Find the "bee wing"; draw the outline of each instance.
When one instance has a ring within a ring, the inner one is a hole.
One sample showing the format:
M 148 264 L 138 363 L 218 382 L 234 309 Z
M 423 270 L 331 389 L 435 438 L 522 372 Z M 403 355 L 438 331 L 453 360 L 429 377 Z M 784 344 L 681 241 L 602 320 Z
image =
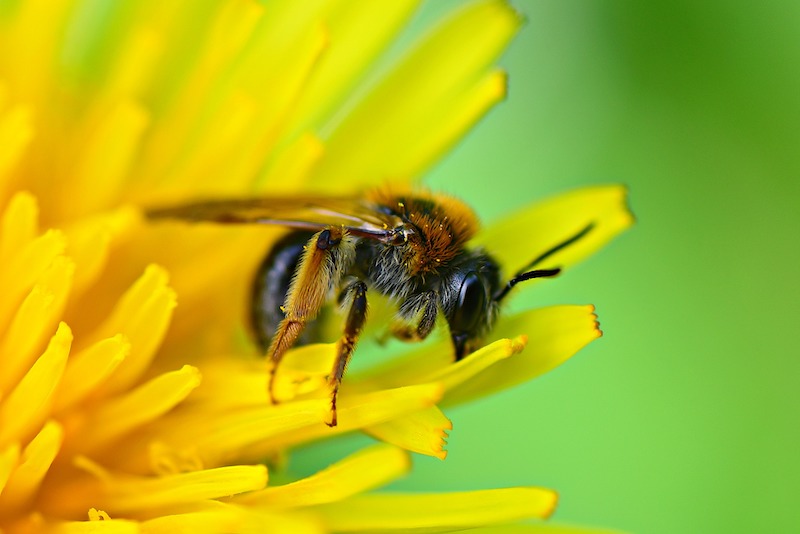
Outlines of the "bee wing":
M 176 206 L 150 209 L 145 214 L 152 219 L 174 219 L 197 222 L 213 222 L 223 224 L 261 224 L 276 225 L 312 231 L 316 231 L 332 226 L 340 226 L 345 228 L 353 235 L 390 243 L 396 241 L 398 236 L 397 228 L 403 224 L 398 217 L 382 213 L 376 206 L 364 200 L 348 197 L 336 198 L 294 197 L 290 198 L 270 197 L 203 201 Z

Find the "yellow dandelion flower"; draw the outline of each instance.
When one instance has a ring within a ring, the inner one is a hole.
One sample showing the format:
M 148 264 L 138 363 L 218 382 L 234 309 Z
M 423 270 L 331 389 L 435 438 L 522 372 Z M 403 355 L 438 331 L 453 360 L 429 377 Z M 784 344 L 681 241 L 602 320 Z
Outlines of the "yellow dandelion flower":
M 387 181 L 408 183 L 416 179 L 505 94 L 505 76 L 493 64 L 519 27 L 521 18 L 501 0 L 478 0 L 461 6 L 406 49 L 392 47 L 417 7 L 417 1 L 372 2 L 256 0 L 150 2 L 77 0 L 29 0 L 0 3 L 0 184 L 0 528 L 4 532 L 328 532 L 402 530 L 455 530 L 550 516 L 557 502 L 556 492 L 542 488 L 511 488 L 437 495 L 369 493 L 410 470 L 410 451 L 442 458 L 450 423 L 440 407 L 473 399 L 529 379 L 556 367 L 600 334 L 589 306 L 559 306 L 502 317 L 487 345 L 454 365 L 448 339 L 435 339 L 392 360 L 349 376 L 340 398 L 338 427 L 323 424 L 329 410 L 326 378 L 335 357 L 335 343 L 298 347 L 288 353 L 275 380 L 281 404 L 270 403 L 264 366 L 242 328 L 250 275 L 280 230 L 273 228 L 227 228 L 150 223 L 142 217 L 142 206 L 210 195 L 356 193 Z M 583 189 L 545 202 L 479 233 L 475 239 L 512 272 L 525 266 L 512 251 L 513 229 L 523 224 L 541 229 L 526 245 L 535 256 L 590 225 L 593 231 L 549 258 L 563 268 L 585 258 L 631 224 L 621 187 Z M 361 451 L 308 478 L 271 485 L 264 459 L 279 459 L 289 447 L 358 429 L 384 442 Z M 509 532 L 542 531 L 544 525 L 505 527 Z

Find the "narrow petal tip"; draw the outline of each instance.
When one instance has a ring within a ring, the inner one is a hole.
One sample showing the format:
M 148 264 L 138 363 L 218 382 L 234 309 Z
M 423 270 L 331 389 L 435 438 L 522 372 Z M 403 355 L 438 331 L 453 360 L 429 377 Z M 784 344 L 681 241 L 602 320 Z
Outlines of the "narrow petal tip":
M 635 214 L 632 209 L 630 201 L 630 190 L 629 186 L 625 184 L 621 184 L 619 188 L 621 195 L 620 201 L 622 205 L 622 209 L 623 213 L 627 215 L 628 221 L 628 226 L 631 226 L 637 222 L 637 218 Z
M 449 435 L 449 431 L 453 429 L 452 421 L 450 423 L 449 428 L 441 430 L 439 437 L 439 444 L 438 449 L 434 449 L 433 456 L 443 461 L 445 460 L 448 454 L 448 450 L 445 448 L 448 444 Z
M 433 442 L 430 451 L 416 451 L 418 452 L 435 457 L 441 460 L 445 460 L 448 454 L 448 450 L 445 448 L 448 444 L 449 434 L 453 429 L 453 425 L 451 420 L 447 418 L 445 423 L 438 430 L 438 432 L 433 432 L 432 439 Z
M 498 69 L 498 71 L 496 72 L 498 96 L 498 101 L 503 101 L 508 98 L 509 86 L 509 76 L 506 70 Z
M 510 340 L 511 350 L 511 354 L 516 354 L 524 350 L 527 344 L 528 340 L 528 335 L 522 334 Z
M 549 519 L 555 511 L 558 505 L 559 499 L 560 501 L 560 496 L 558 492 L 554 490 L 550 489 L 552 500 L 549 506 L 549 509 L 544 510 L 541 517 L 543 519 Z
M 597 339 L 603 336 L 603 332 L 600 325 L 599 318 L 596 312 L 596 307 L 592 304 L 586 306 L 593 321 L 593 328 Z

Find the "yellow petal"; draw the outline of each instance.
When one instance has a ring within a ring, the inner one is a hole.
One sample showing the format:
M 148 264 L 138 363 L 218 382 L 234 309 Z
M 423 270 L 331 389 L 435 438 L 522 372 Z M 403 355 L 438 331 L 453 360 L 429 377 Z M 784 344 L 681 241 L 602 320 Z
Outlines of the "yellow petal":
M 447 336 L 437 336 L 437 338 L 418 346 L 414 346 L 410 351 L 362 371 L 355 372 L 348 376 L 348 384 L 356 391 L 396 387 L 401 384 L 414 383 L 419 376 L 430 376 L 454 364 L 452 343 Z
M 371 2 L 353 3 L 342 1 L 334 2 L 325 20 L 330 36 L 330 44 L 303 89 L 303 93 L 297 105 L 297 111 L 287 128 L 290 132 L 304 129 L 318 121 L 346 96 L 347 90 L 352 88 L 364 71 L 397 35 L 419 4 L 419 0 L 395 0 L 391 2 Z
M 154 459 L 162 463 L 164 458 L 153 458 L 151 446 L 154 440 L 161 440 L 162 453 L 169 450 L 172 457 L 187 458 L 197 458 L 197 463 L 207 466 L 223 465 L 234 460 L 258 461 L 281 446 L 275 445 L 276 435 L 289 434 L 307 426 L 325 426 L 322 421 L 327 411 L 328 402 L 323 399 L 313 399 L 270 406 L 264 401 L 256 405 L 218 412 L 215 403 L 195 406 L 193 410 L 164 417 L 156 421 L 127 444 L 128 454 L 123 457 L 110 459 L 116 467 L 133 472 L 147 472 L 152 469 Z
M 409 139 L 402 152 L 393 163 L 397 166 L 392 172 L 392 176 L 408 177 L 419 176 L 460 140 L 493 106 L 506 98 L 507 78 L 503 71 L 497 70 L 489 73 L 463 89 L 460 93 L 436 106 L 428 115 L 428 127 L 420 129 L 416 138 Z
M 20 382 L 0 404 L 0 446 L 8 444 L 13 440 L 18 441 L 30 439 L 39 429 L 49 414 L 53 395 L 62 375 L 70 349 L 72 338 L 71 330 L 62 322 L 45 351 L 37 360 Z
M 354 390 L 365 391 L 418 383 L 439 382 L 448 390 L 478 374 L 497 362 L 521 351 L 525 346 L 526 338 L 519 338 L 514 340 L 502 339 L 480 349 L 468 357 L 457 362 L 453 362 L 452 349 L 449 339 L 442 338 L 430 346 L 415 350 L 351 377 L 349 381 Z
M 17 5 L 17 9 L 13 10 L 7 30 L 8 46 L 7 50 L 15 50 L 15 54 L 9 54 L 7 75 L 13 80 L 17 90 L 32 102 L 42 103 L 49 88 L 54 87 L 50 79 L 53 74 L 53 66 L 61 40 L 63 25 L 72 3 L 66 0 L 30 0 Z
M 62 413 L 91 394 L 107 379 L 130 352 L 130 344 L 123 336 L 119 335 L 99 342 L 79 352 L 70 358 L 55 398 L 53 410 L 56 414 Z
M 449 405 L 460 403 L 501 390 L 532 379 L 556 367 L 571 357 L 579 350 L 601 335 L 593 306 L 555 306 L 525 312 L 509 317 L 502 318 L 492 335 L 499 336 L 508 336 L 512 333 L 527 333 L 529 349 L 499 362 L 448 391 L 442 403 Z
M 329 413 L 330 401 L 325 391 L 323 397 L 284 403 L 273 406 L 262 403 L 248 407 L 241 407 L 234 411 L 223 411 L 211 417 L 208 411 L 197 406 L 193 413 L 179 414 L 154 423 L 150 433 L 141 435 L 141 440 L 128 444 L 129 454 L 119 467 L 138 472 L 149 466 L 149 457 L 146 451 L 148 443 L 158 435 L 170 447 L 178 451 L 195 451 L 205 465 L 217 465 L 230 460 L 233 454 L 241 461 L 257 461 L 286 447 L 384 422 L 434 405 L 441 397 L 443 389 L 440 384 L 424 384 L 362 394 L 344 395 L 340 397 L 338 427 L 330 428 L 324 422 Z
M 56 230 L 48 230 L 42 235 L 29 242 L 7 262 L 0 264 L 0 285 L 4 291 L 3 299 L 0 299 L 0 331 L 8 322 L 10 316 L 15 313 L 18 305 L 33 285 L 52 265 L 56 258 L 62 255 L 66 247 L 66 241 L 63 233 Z
M 59 255 L 52 263 L 33 288 L 19 307 L 0 343 L 0 354 L 4 354 L 3 372 L 0 376 L 0 391 L 6 391 L 17 382 L 28 369 L 41 347 L 51 334 L 56 323 L 62 312 L 68 296 L 74 271 L 74 263 L 65 257 Z
M 4 489 L 12 473 L 18 464 L 20 453 L 20 448 L 18 443 L 12 443 L 12 444 L 1 449 L 0 450 L 0 492 L 4 491 Z
M 35 221 L 11 219 L 7 235 L 11 236 L 20 230 L 22 234 L 11 238 L 26 242 L 24 247 L 11 257 L 10 262 L 1 266 L 3 276 L 11 280 L 20 280 L 18 285 L 22 286 L 29 285 L 47 268 L 54 258 L 62 254 L 66 248 L 66 241 L 63 232 L 51 229 L 31 241 L 27 240 L 31 230 L 35 225 Z M 21 223 L 20 227 L 12 228 L 11 224 Z M 24 213 L 25 218 L 32 214 Z
M 447 432 L 452 429 L 452 423 L 436 406 L 414 412 L 392 420 L 365 428 L 365 432 L 378 439 L 410 451 L 435 457 L 444 460 L 447 454 L 444 448 L 446 444 Z
M 214 18 L 212 29 L 206 52 L 207 56 L 203 58 L 207 63 L 198 67 L 195 72 L 205 78 L 209 76 L 215 68 L 225 67 L 241 50 L 252 36 L 253 32 L 264 13 L 264 5 L 258 1 L 248 0 L 238 0 L 233 2 L 228 2 L 223 5 L 218 16 Z
M 94 342 L 121 333 L 127 338 L 131 346 L 131 353 L 102 386 L 103 393 L 108 394 L 123 391 L 135 383 L 150 364 L 167 330 L 175 303 L 175 292 L 167 286 L 168 273 L 158 266 L 149 265 L 144 273 L 123 296 L 109 317 L 93 334 L 90 339 Z
M 447 392 L 475 376 L 482 374 L 488 368 L 496 363 L 522 351 L 525 347 L 527 341 L 526 337 L 512 339 L 502 339 L 484 347 L 460 361 L 446 366 L 433 373 L 419 377 L 422 382 L 439 382 L 443 384 Z
M 141 219 L 139 212 L 131 207 L 124 207 L 111 212 L 83 218 L 65 228 L 67 239 L 67 254 L 75 263 L 75 276 L 67 308 L 63 313 L 68 323 L 78 332 L 90 331 L 107 317 L 108 309 L 112 306 L 114 297 L 118 297 L 122 289 L 115 286 L 113 290 L 99 285 L 110 281 L 108 276 L 103 276 L 112 252 L 117 250 L 140 229 Z M 89 310 L 85 305 L 86 301 L 95 303 L 93 310 Z M 78 341 L 82 347 L 83 336 L 79 336 Z M 108 271 L 119 269 L 114 264 Z
M 329 375 L 336 357 L 338 348 L 336 342 L 327 344 L 313 344 L 299 347 L 289 352 L 275 371 L 275 395 L 278 400 L 290 400 L 297 396 L 327 387 L 327 376 Z
M 251 185 L 254 173 L 263 167 L 304 84 L 326 45 L 328 37 L 320 19 L 325 2 L 288 2 L 283 0 L 270 3 L 266 10 L 269 15 L 261 18 L 245 48 L 211 90 L 211 97 L 197 115 L 194 127 L 185 137 L 185 146 L 176 169 L 171 169 L 169 180 L 191 187 L 196 195 L 199 188 L 217 194 L 234 194 Z M 275 50 L 285 51 L 276 55 Z
M 378 445 L 360 451 L 345 459 L 309 477 L 285 485 L 266 488 L 262 490 L 246 494 L 236 499 L 237 503 L 252 506 L 276 508 L 292 508 L 338 501 L 351 496 L 383 485 L 408 472 L 411 466 L 408 453 L 400 449 L 384 445 Z
M 26 245 L 32 241 L 38 233 L 38 205 L 35 197 L 28 192 L 18 192 L 12 197 L 3 213 L 0 223 L 0 263 L 6 263 Z
M 48 526 L 46 532 L 56 534 L 138 534 L 141 530 L 137 522 L 125 519 L 113 519 L 108 517 L 104 512 L 100 512 L 94 509 L 89 510 L 90 521 L 67 521 L 57 522 Z
M 146 242 L 138 255 L 143 262 L 152 261 L 154 247 L 163 249 L 162 243 L 170 243 L 169 250 L 158 251 L 158 259 L 170 267 L 170 285 L 180 297 L 179 304 L 181 311 L 170 324 L 168 340 L 172 346 L 180 346 L 180 353 L 191 353 L 199 356 L 217 353 L 222 350 L 230 351 L 230 333 L 235 329 L 242 330 L 243 316 L 249 283 L 242 280 L 243 272 L 256 269 L 269 245 L 281 230 L 260 225 L 237 228 L 209 225 L 164 224 L 148 229 Z M 169 363 L 172 367 L 184 363 L 183 359 L 174 359 Z M 211 261 L 215 258 L 229 258 L 231 261 Z M 161 355 L 171 357 L 173 351 L 165 351 Z
M 264 63 L 264 54 L 257 54 L 247 59 L 253 62 L 243 67 L 247 73 L 261 72 L 269 75 L 246 83 L 254 87 L 245 89 L 251 96 L 259 100 L 259 108 L 252 121 L 232 145 L 225 147 L 227 151 L 220 162 L 226 173 L 226 183 L 239 184 L 239 188 L 230 190 L 240 192 L 242 187 L 251 185 L 255 174 L 265 165 L 265 155 L 271 153 L 293 109 L 305 83 L 328 45 L 329 37 L 326 28 L 320 24 L 311 26 L 287 43 L 284 38 L 270 39 L 259 44 L 277 49 L 292 50 L 292 54 L 272 54 L 268 57 L 279 59 L 276 64 Z M 270 90 L 270 99 L 264 99 L 261 95 L 264 88 Z M 282 24 L 270 17 L 270 23 Z M 218 147 L 219 142 L 215 140 L 213 144 Z M 219 188 L 219 184 L 214 184 L 215 188 Z
M 84 293 L 100 276 L 106 266 L 111 247 L 117 244 L 136 230 L 140 220 L 140 214 L 135 210 L 129 207 L 119 209 L 109 213 L 98 216 L 80 219 L 77 223 L 69 226 L 66 230 L 68 242 L 66 254 L 76 262 L 76 272 L 70 299 L 71 305 L 65 313 L 85 317 L 86 322 L 90 320 L 84 309 L 76 310 L 83 302 Z M 71 323 L 79 331 L 79 321 Z
M 529 262 L 546 251 L 576 235 L 591 224 L 591 228 L 585 236 L 551 256 L 536 268 L 568 267 L 592 254 L 621 232 L 632 225 L 633 217 L 626 204 L 627 191 L 623 186 L 611 185 L 583 188 L 553 197 L 494 224 L 476 236 L 475 243 L 485 247 L 506 270 L 509 275 L 526 267 Z M 524 240 L 520 242 L 519 233 L 521 228 L 536 229 L 526 233 Z
M 275 159 L 267 167 L 265 171 L 254 183 L 254 187 L 260 190 L 269 188 L 270 193 L 274 194 L 295 192 L 298 184 L 302 184 L 313 167 L 320 159 L 324 153 L 324 144 L 316 135 L 306 134 L 301 136 L 294 142 L 286 147 L 277 147 Z
M 34 134 L 34 130 L 31 109 L 26 106 L 18 106 L 8 110 L 0 110 L 0 200 L 4 199 L 6 193 L 9 189 L 10 183 L 14 176 L 13 171 Z
M 172 448 L 160 441 L 153 441 L 149 443 L 149 451 L 150 469 L 145 469 L 140 472 L 147 474 L 152 473 L 159 475 L 168 475 L 202 470 L 206 467 L 203 462 L 202 458 L 197 455 L 196 450 L 190 449 L 179 451 Z
M 148 84 L 151 80 L 156 62 L 163 54 L 164 39 L 151 28 L 145 27 L 135 29 L 129 33 L 128 41 L 121 45 L 116 54 L 116 61 L 112 62 L 110 72 L 104 84 L 103 91 L 109 100 L 129 99 L 139 97 L 144 90 L 149 89 Z
M 63 430 L 57 422 L 49 421 L 31 441 L 24 450 L 19 464 L 12 474 L 7 483 L 6 488 L 0 495 L 0 516 L 23 509 L 34 497 L 44 477 L 47 473 L 60 448 L 63 436 Z
M 123 395 L 104 401 L 87 422 L 87 427 L 74 438 L 84 444 L 85 450 L 92 450 L 133 429 L 162 415 L 184 400 L 189 393 L 200 384 L 200 373 L 195 367 L 185 366 L 180 370 L 163 374 Z
M 70 478 L 59 485 L 47 485 L 38 502 L 41 510 L 47 517 L 75 517 L 94 505 L 100 510 L 101 517 L 152 517 L 168 513 L 174 513 L 185 507 L 192 507 L 211 499 L 218 499 L 264 488 L 267 482 L 267 468 L 262 465 L 245 466 L 241 465 L 162 476 L 137 476 L 109 471 L 85 457 L 77 455 L 72 462 L 80 471 L 71 473 Z
M 138 161 L 136 182 L 129 185 L 136 191 L 132 197 L 150 198 L 153 188 L 175 180 L 174 166 L 187 156 L 202 159 L 203 155 L 186 151 L 187 145 L 202 132 L 213 136 L 215 132 L 198 126 L 198 122 L 212 109 L 216 108 L 221 97 L 218 85 L 230 89 L 230 70 L 250 43 L 264 13 L 264 6 L 256 0 L 236 0 L 227 2 L 204 4 L 170 4 L 171 8 L 183 11 L 163 18 L 171 27 L 162 29 L 162 35 L 179 34 L 177 46 L 168 46 L 165 51 L 172 54 L 165 63 L 172 62 L 176 65 L 160 65 L 166 71 L 185 68 L 186 38 L 191 39 L 194 63 L 184 76 L 155 79 L 156 84 L 167 80 L 168 86 L 152 92 L 159 112 Z M 199 28 L 186 24 L 190 18 Z M 153 11 L 153 6 L 147 6 L 147 12 Z M 205 34 L 203 40 L 195 37 L 201 34 Z
M 407 178 L 402 173 L 413 167 L 406 162 L 404 154 L 407 145 L 415 143 L 421 132 L 428 128 L 430 116 L 454 99 L 459 100 L 464 92 L 470 92 L 474 82 L 482 77 L 513 36 L 521 23 L 519 16 L 503 1 L 485 0 L 467 4 L 433 29 L 402 61 L 377 83 L 339 123 L 324 126 L 322 137 L 328 149 L 316 169 L 311 184 L 318 190 L 333 191 L 340 188 L 339 177 L 348 176 L 348 186 L 357 191 L 359 187 L 374 184 L 376 179 Z M 434 155 L 428 154 L 425 159 L 431 160 Z
M 305 442 L 318 437 L 327 437 L 333 434 L 362 428 L 390 420 L 418 410 L 431 407 L 439 401 L 443 393 L 442 385 L 436 383 L 410 386 L 361 394 L 348 394 L 343 387 L 338 404 L 338 426 L 333 428 L 317 424 L 298 429 L 289 434 L 276 437 L 274 442 L 287 446 Z
M 301 534 L 321 534 L 328 532 L 318 519 L 307 515 L 275 513 L 271 510 L 257 509 L 211 501 L 207 501 L 202 509 L 162 516 L 142 523 L 142 532 L 146 534 L 171 534 L 178 532 L 189 534 L 200 533 L 216 534 L 222 532 L 241 532 L 254 533 L 267 532 Z
M 437 530 L 456 530 L 529 518 L 545 518 L 551 514 L 557 502 L 557 494 L 551 490 L 539 488 L 510 488 L 491 490 L 442 494 L 403 494 L 385 493 L 355 496 L 344 501 L 316 507 L 332 530 L 339 532 L 378 531 L 405 532 Z
M 244 358 L 232 355 L 228 357 L 214 358 L 202 363 L 201 370 L 203 377 L 203 382 L 192 396 L 193 401 L 207 403 L 226 411 L 233 411 L 237 409 L 269 404 L 266 363 L 262 358 Z
M 35 279 L 39 277 L 55 258 L 63 253 L 66 248 L 66 240 L 63 232 L 56 230 L 47 230 L 44 234 L 29 242 L 15 255 L 11 259 L 10 263 L 2 265 L 2 275 L 9 280 L 18 281 L 17 285 L 24 287 L 32 284 Z M 31 223 L 26 222 L 22 228 L 23 236 L 28 236 Z
M 133 159 L 137 154 L 140 141 L 149 122 L 149 113 L 139 104 L 132 101 L 121 101 L 109 110 L 92 125 L 91 133 L 83 141 L 72 177 L 71 187 L 79 191 L 91 191 L 91 194 L 80 195 L 75 197 L 72 202 L 59 204 L 65 212 L 58 215 L 65 218 L 93 212 L 113 203 L 120 187 L 128 177 Z
M 246 466 L 240 465 L 158 477 L 136 477 L 105 472 L 100 467 L 84 458 L 79 458 L 77 462 L 79 466 L 102 477 L 106 493 L 98 498 L 104 509 L 112 516 L 132 513 L 144 510 L 168 509 L 172 506 L 188 504 L 207 499 L 213 499 L 230 496 L 263 488 L 267 482 L 267 468 L 262 465 Z
M 136 522 L 123 519 L 110 519 L 112 520 L 73 522 L 63 522 L 47 531 L 61 534 L 135 534 L 142 531 Z
M 50 410 L 53 395 L 64 370 L 72 341 L 72 334 L 66 324 L 61 323 L 47 348 L 19 383 L 0 404 L 0 444 L 4 445 L 13 440 L 20 441 L 30 439 L 46 419 Z

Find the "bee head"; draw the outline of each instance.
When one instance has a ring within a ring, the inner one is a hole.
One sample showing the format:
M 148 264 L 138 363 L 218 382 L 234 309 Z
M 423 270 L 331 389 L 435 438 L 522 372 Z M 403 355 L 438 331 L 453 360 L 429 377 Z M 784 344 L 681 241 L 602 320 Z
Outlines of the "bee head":
M 481 252 L 467 253 L 457 262 L 444 288 L 442 295 L 442 307 L 448 322 L 457 359 L 461 359 L 475 349 L 475 345 L 492 327 L 496 319 L 498 306 L 494 296 L 501 288 L 500 272 L 496 262 L 486 254 Z
M 477 254 L 472 256 L 454 272 L 443 295 L 443 307 L 449 326 L 457 361 L 477 348 L 476 344 L 492 329 L 497 318 L 500 302 L 517 283 L 535 278 L 552 277 L 560 274 L 560 268 L 529 271 L 516 276 L 502 285 L 498 266 L 487 254 Z
M 496 321 L 499 304 L 518 283 L 537 278 L 547 278 L 556 276 L 561 272 L 561 268 L 540 269 L 526 270 L 537 266 L 558 252 L 585 237 L 594 227 L 594 223 L 591 223 L 572 236 L 536 257 L 526 267 L 505 283 L 501 282 L 499 268 L 495 260 L 483 252 L 470 252 L 463 255 L 457 262 L 446 291 L 442 299 L 442 306 L 448 321 L 457 359 L 461 359 L 475 349 L 476 342 L 491 329 Z

